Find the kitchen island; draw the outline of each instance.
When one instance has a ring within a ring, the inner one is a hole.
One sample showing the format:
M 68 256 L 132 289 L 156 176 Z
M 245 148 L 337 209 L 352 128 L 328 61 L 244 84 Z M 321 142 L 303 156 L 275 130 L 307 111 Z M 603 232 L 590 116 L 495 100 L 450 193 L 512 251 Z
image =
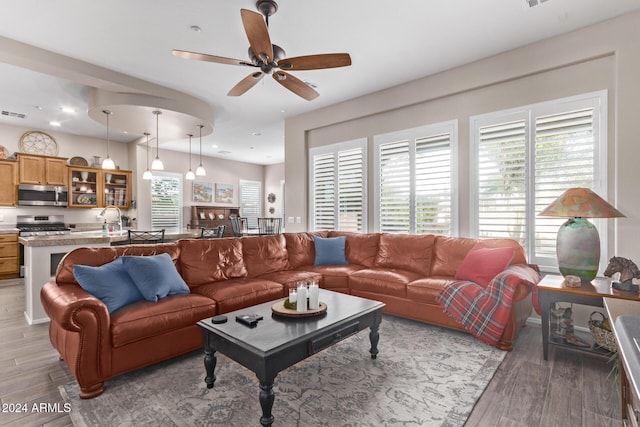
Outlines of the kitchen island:
M 100 247 L 121 244 L 128 241 L 128 234 L 127 230 L 111 232 L 105 236 L 101 230 L 91 231 L 74 232 L 64 235 L 39 236 L 19 237 L 19 242 L 24 248 L 24 258 L 25 310 L 24 314 L 28 324 L 32 324 L 48 322 L 49 320 L 40 303 L 40 290 L 45 283 L 55 277 L 57 266 L 66 253 L 80 247 Z M 182 230 L 166 230 L 164 240 L 169 241 L 200 237 L 200 229 L 184 229 Z

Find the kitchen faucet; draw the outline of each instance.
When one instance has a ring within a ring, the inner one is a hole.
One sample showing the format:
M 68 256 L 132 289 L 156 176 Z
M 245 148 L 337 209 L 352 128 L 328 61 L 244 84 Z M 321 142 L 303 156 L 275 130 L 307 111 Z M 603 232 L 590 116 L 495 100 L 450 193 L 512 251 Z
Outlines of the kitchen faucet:
M 104 217 L 107 210 L 110 209 L 114 209 L 117 211 L 118 217 L 118 221 L 117 223 L 119 227 L 119 231 L 122 231 L 123 227 L 122 226 L 122 214 L 120 209 L 116 206 L 112 205 L 108 205 L 103 209 L 99 215 L 100 216 Z

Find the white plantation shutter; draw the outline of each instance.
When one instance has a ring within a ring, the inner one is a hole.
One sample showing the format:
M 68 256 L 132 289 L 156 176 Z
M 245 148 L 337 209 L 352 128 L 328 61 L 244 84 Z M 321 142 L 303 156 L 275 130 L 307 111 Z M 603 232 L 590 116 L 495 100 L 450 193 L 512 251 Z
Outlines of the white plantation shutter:
M 310 183 L 312 226 L 313 231 L 324 230 L 336 230 L 356 232 L 364 232 L 366 228 L 366 141 L 359 140 L 310 149 Z
M 536 216 L 566 189 L 577 187 L 588 187 L 606 199 L 606 90 L 573 98 L 546 102 L 520 109 L 516 112 L 498 112 L 472 118 L 472 129 L 475 144 L 472 162 L 476 169 L 472 175 L 475 182 L 475 231 L 480 238 L 510 237 L 517 240 L 526 248 L 530 261 L 550 270 L 556 267 L 556 237 L 559 226 L 567 219 Z M 606 229 L 601 221 L 593 220 L 599 230 L 602 243 L 601 258 L 607 260 Z
M 153 230 L 158 230 L 162 229 L 169 230 L 177 230 L 181 228 L 182 220 L 181 216 L 182 208 L 182 177 L 179 175 L 175 176 L 154 172 L 151 183 L 151 226 Z
M 480 127 L 479 136 L 477 183 L 478 234 L 479 238 L 512 238 L 524 245 L 526 235 L 525 231 L 527 215 L 526 202 L 526 146 L 525 141 L 526 125 L 524 120 L 513 121 Z
M 262 216 L 262 183 L 258 181 L 240 180 L 239 185 L 240 209 L 240 216 L 247 218 L 247 223 L 250 228 L 258 228 L 258 217 Z
M 456 124 L 452 123 L 433 125 L 375 136 L 377 169 L 378 173 L 376 192 L 377 215 L 376 219 L 377 231 L 395 233 L 454 235 L 455 222 L 454 217 L 454 174 L 453 156 Z

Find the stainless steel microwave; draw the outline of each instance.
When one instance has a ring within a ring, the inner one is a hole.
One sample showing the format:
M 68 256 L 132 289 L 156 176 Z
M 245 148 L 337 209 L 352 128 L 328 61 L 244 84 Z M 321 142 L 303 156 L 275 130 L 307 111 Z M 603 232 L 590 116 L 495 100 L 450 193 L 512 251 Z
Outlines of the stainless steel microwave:
M 19 184 L 18 191 L 18 206 L 53 206 L 66 207 L 68 204 L 68 188 L 64 186 L 38 185 L 28 184 Z

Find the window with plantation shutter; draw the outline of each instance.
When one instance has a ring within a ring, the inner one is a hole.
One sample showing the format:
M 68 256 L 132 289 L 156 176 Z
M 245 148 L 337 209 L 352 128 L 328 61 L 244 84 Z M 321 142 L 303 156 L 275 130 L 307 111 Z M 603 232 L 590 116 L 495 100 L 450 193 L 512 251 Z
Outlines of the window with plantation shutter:
M 455 234 L 454 187 L 455 173 L 453 164 L 457 123 L 450 123 L 433 125 L 380 135 L 374 137 L 376 149 L 376 221 L 377 231 L 392 233 L 429 234 L 450 235 Z
M 182 219 L 182 177 L 178 174 L 174 174 L 154 172 L 151 183 L 151 226 L 153 230 L 165 229 L 166 230 L 177 230 L 181 229 Z
M 366 187 L 365 183 L 366 169 L 365 165 L 366 153 L 366 140 L 361 140 L 353 141 L 314 148 L 310 150 L 310 164 L 311 223 L 313 231 L 324 230 L 337 230 L 355 232 L 366 232 Z
M 258 228 L 258 217 L 262 217 L 262 183 L 258 181 L 240 180 L 239 185 L 240 211 L 241 217 L 247 218 L 247 223 L 249 228 Z
M 512 238 L 520 242 L 528 253 L 529 261 L 549 270 L 556 269 L 556 237 L 559 226 L 567 219 L 536 216 L 566 189 L 578 187 L 588 187 L 606 199 L 606 91 L 566 99 L 556 100 L 521 108 L 516 111 L 492 113 L 472 118 L 473 145 L 472 158 L 474 188 L 473 218 L 475 231 L 480 238 Z M 608 259 L 606 252 L 607 231 L 602 220 L 593 220 L 600 233 L 602 259 Z

